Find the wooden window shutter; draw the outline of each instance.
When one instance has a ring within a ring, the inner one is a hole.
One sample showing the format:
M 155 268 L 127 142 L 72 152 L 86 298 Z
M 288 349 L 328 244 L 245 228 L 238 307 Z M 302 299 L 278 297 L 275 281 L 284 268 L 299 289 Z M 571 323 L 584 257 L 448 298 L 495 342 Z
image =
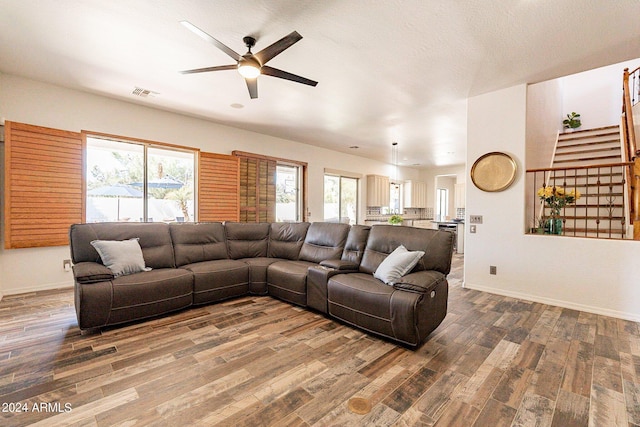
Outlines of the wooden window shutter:
M 234 156 L 201 152 L 199 159 L 198 200 L 198 221 L 239 221 L 239 158 Z
M 85 209 L 83 193 L 84 172 L 83 163 L 83 141 L 80 133 L 42 127 L 6 121 L 5 163 L 5 249 L 68 245 L 69 228 L 71 224 L 83 222 Z
M 274 222 L 276 217 L 276 187 L 275 183 L 277 162 L 272 159 L 266 158 L 262 156 L 241 152 L 232 153 L 240 158 L 240 221 L 245 222 Z

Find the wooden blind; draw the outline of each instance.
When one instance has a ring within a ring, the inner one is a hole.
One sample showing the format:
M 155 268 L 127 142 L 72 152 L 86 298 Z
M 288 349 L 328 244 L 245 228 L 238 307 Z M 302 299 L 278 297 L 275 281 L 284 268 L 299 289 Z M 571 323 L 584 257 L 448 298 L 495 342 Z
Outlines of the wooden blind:
M 6 122 L 5 161 L 5 249 L 69 245 L 68 235 L 70 224 L 83 222 L 84 216 L 83 177 L 83 141 L 80 133 L 42 127 L 13 122 Z
M 275 183 L 276 177 L 276 161 L 262 156 L 253 156 L 247 153 L 234 152 L 240 159 L 240 221 L 245 222 L 274 222 L 276 217 L 276 187 Z
M 201 152 L 199 160 L 198 201 L 198 221 L 239 221 L 240 217 L 239 210 L 239 157 Z

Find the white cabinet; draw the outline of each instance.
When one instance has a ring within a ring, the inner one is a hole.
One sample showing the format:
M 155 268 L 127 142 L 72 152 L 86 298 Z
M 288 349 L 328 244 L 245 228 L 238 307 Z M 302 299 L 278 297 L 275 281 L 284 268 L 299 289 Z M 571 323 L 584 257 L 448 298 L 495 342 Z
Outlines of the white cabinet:
M 404 182 L 404 208 L 427 208 L 427 188 L 426 183 L 421 182 L 409 181 Z
M 454 198 L 455 196 L 455 207 L 456 209 L 461 208 L 465 208 L 465 184 L 464 182 L 462 183 L 456 183 L 454 189 L 455 193 Z
M 367 206 L 376 207 L 389 206 L 390 196 L 390 186 L 389 177 L 377 175 L 367 175 Z

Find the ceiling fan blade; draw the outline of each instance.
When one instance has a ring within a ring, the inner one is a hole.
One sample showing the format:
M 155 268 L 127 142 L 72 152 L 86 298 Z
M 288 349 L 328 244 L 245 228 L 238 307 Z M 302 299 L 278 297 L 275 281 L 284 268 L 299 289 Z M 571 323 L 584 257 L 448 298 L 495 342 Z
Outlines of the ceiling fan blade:
M 275 77 L 292 81 L 308 85 L 315 87 L 318 83 L 318 82 L 284 71 L 267 66 L 263 66 L 261 69 L 261 74 Z
M 224 44 L 211 36 L 207 33 L 194 25 L 187 21 L 180 21 L 181 24 L 206 41 L 214 45 L 218 48 L 224 52 L 236 61 L 240 61 L 242 55 L 240 55 Z
M 233 65 L 215 66 L 188 70 L 180 71 L 181 74 L 188 74 L 199 73 L 216 71 L 229 70 L 237 70 L 237 65 Z
M 297 42 L 303 38 L 297 31 L 293 31 L 293 32 L 260 51 L 253 56 L 258 59 L 262 65 L 266 64 L 270 60 L 277 55 Z
M 251 100 L 252 99 L 258 98 L 257 82 L 257 78 L 252 79 L 247 78 L 245 79 L 250 96 Z

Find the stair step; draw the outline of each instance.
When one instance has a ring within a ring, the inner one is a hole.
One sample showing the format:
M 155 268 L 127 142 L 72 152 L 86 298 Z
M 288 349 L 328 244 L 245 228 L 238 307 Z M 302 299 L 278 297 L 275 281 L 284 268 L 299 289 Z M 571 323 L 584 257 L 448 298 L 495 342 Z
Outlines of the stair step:
M 611 126 L 599 128 L 588 129 L 577 131 L 563 133 L 559 134 L 558 140 L 582 139 L 597 136 L 602 136 L 606 135 L 619 134 L 620 130 L 618 125 L 614 125 L 616 126 Z
M 599 160 L 620 160 L 620 155 L 612 155 L 614 156 L 608 155 L 610 156 L 597 156 L 586 158 L 571 159 L 563 160 L 554 160 L 554 164 L 559 163 L 580 162 L 592 161 Z
M 583 141 L 574 142 L 574 140 L 559 140 L 558 142 L 557 149 L 564 149 L 574 147 L 599 146 L 600 145 L 616 145 L 620 148 L 620 138 L 612 139 L 613 138 L 608 138 L 602 140 L 585 142 Z
M 602 147 L 594 149 L 585 149 L 581 150 L 571 151 L 556 152 L 556 159 L 558 156 L 577 155 L 575 154 L 582 155 L 586 155 L 592 153 L 602 153 L 614 151 L 618 151 L 620 154 L 621 150 L 620 147 Z M 618 157 L 621 155 L 619 154 L 616 156 Z

